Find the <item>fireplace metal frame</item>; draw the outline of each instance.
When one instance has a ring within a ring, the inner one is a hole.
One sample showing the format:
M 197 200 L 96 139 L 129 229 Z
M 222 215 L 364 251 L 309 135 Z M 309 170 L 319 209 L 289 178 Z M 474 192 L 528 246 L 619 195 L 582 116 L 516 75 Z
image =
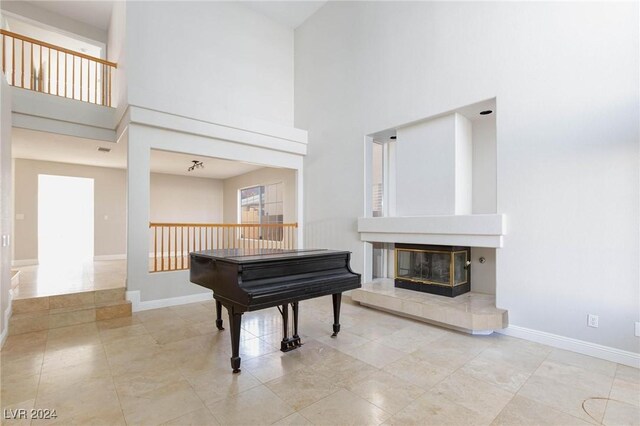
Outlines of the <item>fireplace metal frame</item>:
M 424 246 L 424 248 L 414 245 L 402 245 L 396 244 L 394 251 L 394 267 L 395 265 L 394 278 L 395 286 L 397 287 L 453 297 L 470 291 L 470 280 L 471 276 L 470 263 L 470 249 L 466 247 L 462 247 L 454 246 L 447 249 L 440 249 L 433 246 Z M 445 283 L 423 279 L 405 277 L 399 276 L 398 255 L 400 251 L 409 252 L 434 253 L 449 255 L 449 283 Z M 465 256 L 464 266 L 465 270 L 465 281 L 456 283 L 454 278 L 455 268 L 455 255 L 463 252 Z

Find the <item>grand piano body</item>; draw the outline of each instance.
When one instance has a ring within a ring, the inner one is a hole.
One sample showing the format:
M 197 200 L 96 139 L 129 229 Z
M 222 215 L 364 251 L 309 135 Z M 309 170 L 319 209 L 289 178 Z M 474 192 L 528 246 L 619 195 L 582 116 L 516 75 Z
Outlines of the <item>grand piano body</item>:
M 231 365 L 234 373 L 240 372 L 239 346 L 242 314 L 247 311 L 252 311 L 277 306 L 283 316 L 283 339 L 281 343 L 281 350 L 286 351 L 299 347 L 301 342 L 298 332 L 298 301 L 332 294 L 334 319 L 333 334 L 334 338 L 340 330 L 339 316 L 342 292 L 360 287 L 360 275 L 350 270 L 350 252 L 330 250 L 236 249 L 202 251 L 190 253 L 190 281 L 212 290 L 216 303 L 216 327 L 222 331 L 221 306 L 225 306 L 228 312 L 232 347 Z M 289 305 L 291 305 L 293 316 L 293 328 L 292 337 L 288 336 Z

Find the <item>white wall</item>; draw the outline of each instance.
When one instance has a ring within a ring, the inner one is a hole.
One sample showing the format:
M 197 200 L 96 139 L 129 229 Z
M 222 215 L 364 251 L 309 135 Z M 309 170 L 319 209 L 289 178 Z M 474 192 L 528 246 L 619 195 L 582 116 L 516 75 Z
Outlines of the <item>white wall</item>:
M 238 176 L 224 180 L 224 223 L 238 223 L 238 191 L 243 188 L 260 185 L 267 185 L 282 182 L 283 186 L 283 219 L 284 223 L 292 223 L 297 222 L 297 215 L 296 211 L 297 201 L 296 174 L 295 170 L 288 169 L 264 168 Z
M 305 220 L 307 244 L 352 250 L 354 269 L 362 271 L 363 247 L 355 228 L 356 218 L 363 215 L 364 135 L 495 97 L 498 106 L 497 135 L 497 212 L 506 214 L 508 222 L 504 248 L 496 250 L 497 306 L 508 309 L 511 324 L 639 353 L 640 340 L 632 334 L 640 313 L 638 116 L 639 112 L 638 3 L 565 3 L 329 2 L 295 31 L 296 126 L 309 130 L 310 148 L 305 164 Z M 588 312 L 601 316 L 599 329 L 585 326 Z
M 126 253 L 126 170 L 110 168 L 20 159 L 15 159 L 15 213 L 24 215 L 24 219 L 15 221 L 14 260 L 35 260 L 38 256 L 38 174 L 82 177 L 94 179 L 94 256 L 122 255 Z M 157 222 L 219 222 L 222 218 L 222 182 L 214 179 L 197 178 L 153 173 L 150 179 L 150 220 Z
M 456 180 L 456 147 L 454 143 L 456 139 L 456 113 L 448 115 L 403 128 L 397 129 L 396 162 L 396 179 L 398 183 L 396 187 L 396 215 L 401 216 L 432 215 L 456 214 L 457 189 Z M 432 202 L 439 199 L 438 203 Z
M 0 236 L 9 237 L 12 245 L 13 239 L 11 226 L 12 204 L 12 171 L 11 148 L 11 93 L 5 78 L 0 78 L 0 195 Z M 0 346 L 4 343 L 4 339 L 8 330 L 5 321 L 5 313 L 9 307 L 9 295 L 11 284 L 10 264 L 11 258 L 11 246 L 0 245 Z
M 472 122 L 472 148 L 473 152 L 472 181 L 472 212 L 475 214 L 483 214 L 496 213 L 496 162 L 497 158 L 496 151 L 496 114 L 483 117 Z
M 12 95 L 14 101 L 12 105 L 13 113 L 13 123 L 14 127 L 104 141 L 115 142 L 116 133 L 114 130 L 115 110 L 111 108 L 38 92 L 15 87 L 11 87 Z
M 127 75 L 128 69 L 127 65 L 126 34 L 126 16 L 127 2 L 117 1 L 113 4 L 108 33 L 107 60 L 117 63 L 117 68 L 114 73 L 112 80 L 112 101 L 111 105 L 116 107 L 116 111 L 114 124 L 118 124 L 125 111 L 127 104 Z
M 152 173 L 150 181 L 150 222 L 189 223 L 222 223 L 223 213 L 223 181 L 213 179 Z
M 293 124 L 293 31 L 235 2 L 189 2 L 167 1 L 163 2 L 128 2 L 126 6 L 126 33 L 128 96 L 129 103 L 175 114 L 216 122 L 241 121 L 247 117 L 287 126 Z

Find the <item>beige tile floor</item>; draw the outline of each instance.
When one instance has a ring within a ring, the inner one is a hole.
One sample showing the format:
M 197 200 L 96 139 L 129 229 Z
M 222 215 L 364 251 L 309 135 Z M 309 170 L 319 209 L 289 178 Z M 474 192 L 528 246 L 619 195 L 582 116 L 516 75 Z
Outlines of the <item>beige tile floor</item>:
M 286 353 L 279 352 L 280 318 L 276 308 L 244 314 L 242 337 L 242 373 L 233 375 L 229 365 L 229 333 L 215 330 L 213 301 L 137 313 L 130 317 L 9 337 L 0 355 L 2 371 L 1 408 L 55 409 L 58 417 L 46 423 L 73 424 L 103 424 L 244 425 L 267 424 L 294 425 L 454 424 L 459 425 L 576 425 L 583 424 L 640 425 L 640 370 L 500 335 L 469 336 L 343 302 L 342 331 L 337 339 L 329 337 L 331 326 L 331 298 L 321 298 L 301 303 L 301 330 L 305 344 L 300 349 Z M 4 420 L 6 424 L 29 423 Z
M 19 284 L 13 292 L 13 298 L 18 299 L 66 294 L 80 292 L 124 287 L 126 276 L 126 260 L 113 260 L 109 261 L 95 261 L 60 263 L 53 263 L 15 268 L 20 271 L 19 278 Z

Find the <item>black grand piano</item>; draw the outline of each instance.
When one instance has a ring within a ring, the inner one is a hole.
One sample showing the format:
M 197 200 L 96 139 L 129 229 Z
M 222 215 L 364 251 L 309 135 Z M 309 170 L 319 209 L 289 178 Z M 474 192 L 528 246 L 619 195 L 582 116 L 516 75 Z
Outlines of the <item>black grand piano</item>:
M 281 351 L 287 351 L 298 348 L 302 343 L 298 334 L 298 301 L 332 294 L 334 319 L 333 334 L 334 338 L 340 330 L 339 316 L 342 292 L 360 287 L 360 275 L 350 270 L 350 252 L 319 249 L 294 250 L 274 249 L 225 249 L 194 252 L 190 254 L 190 278 L 191 282 L 213 290 L 216 303 L 216 327 L 222 331 L 221 305 L 225 306 L 228 312 L 232 347 L 231 365 L 234 373 L 240 372 L 239 346 L 242 314 L 247 311 L 252 311 L 277 306 L 282 315 L 284 335 L 281 344 Z M 293 326 L 292 337 L 288 335 L 288 325 L 289 305 L 291 305 L 293 316 Z

